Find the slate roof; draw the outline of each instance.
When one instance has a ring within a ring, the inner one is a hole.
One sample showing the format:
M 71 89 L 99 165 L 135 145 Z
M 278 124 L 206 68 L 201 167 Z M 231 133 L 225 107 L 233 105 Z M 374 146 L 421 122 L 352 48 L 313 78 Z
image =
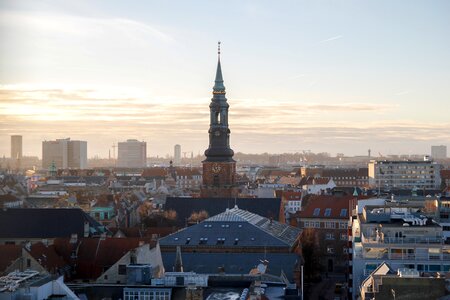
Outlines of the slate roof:
M 297 239 L 301 231 L 299 228 L 294 227 L 284 224 L 278 222 L 235 207 L 203 221 L 198 224 L 185 228 L 159 240 L 161 246 L 210 247 L 279 247 L 289 249 L 294 246 Z
M 0 210 L 0 238 L 44 238 L 69 237 L 73 234 L 78 234 L 79 238 L 84 236 L 84 223 L 88 221 L 90 228 L 91 234 L 99 234 L 105 231 L 104 227 L 94 219 L 80 209 L 76 208 L 72 208 L 68 209 L 64 208 L 12 208 Z
M 209 216 L 213 216 L 222 213 L 228 208 L 232 208 L 236 205 L 241 209 L 246 210 L 264 217 L 271 218 L 278 220 L 280 209 L 280 198 L 199 198 L 173 197 L 169 197 L 166 199 L 165 210 L 173 210 L 177 212 L 177 221 L 179 226 L 184 226 L 187 220 L 193 212 L 198 212 L 204 210 L 208 213 Z
M 181 252 L 183 264 L 183 268 L 185 272 L 193 271 L 200 274 L 218 274 L 219 267 L 223 267 L 224 271 L 228 274 L 248 274 L 252 268 L 254 268 L 259 264 L 261 260 L 267 260 L 269 263 L 266 273 L 279 276 L 282 270 L 292 283 L 294 270 L 301 259 L 297 254 L 293 253 L 207 253 L 195 253 Z M 162 252 L 162 258 L 166 270 L 172 270 L 175 260 L 175 252 Z

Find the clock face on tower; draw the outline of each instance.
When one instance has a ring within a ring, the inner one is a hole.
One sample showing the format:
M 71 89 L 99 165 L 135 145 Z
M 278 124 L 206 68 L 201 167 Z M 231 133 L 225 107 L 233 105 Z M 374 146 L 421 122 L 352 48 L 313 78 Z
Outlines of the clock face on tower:
M 219 173 L 221 170 L 221 166 L 219 164 L 215 163 L 212 165 L 212 172 L 215 173 Z

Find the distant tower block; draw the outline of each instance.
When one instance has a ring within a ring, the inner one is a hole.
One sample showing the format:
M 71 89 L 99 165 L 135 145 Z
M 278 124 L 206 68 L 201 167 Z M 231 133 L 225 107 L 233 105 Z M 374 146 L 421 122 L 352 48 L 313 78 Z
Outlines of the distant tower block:
M 368 157 L 370 160 L 371 156 L 371 149 L 368 149 Z
M 17 169 L 19 169 L 21 164 L 22 156 L 22 136 L 20 135 L 12 135 L 11 138 L 11 158 L 16 166 Z
M 178 144 L 177 143 L 174 147 L 174 164 L 176 165 L 180 165 L 181 163 L 181 146 Z

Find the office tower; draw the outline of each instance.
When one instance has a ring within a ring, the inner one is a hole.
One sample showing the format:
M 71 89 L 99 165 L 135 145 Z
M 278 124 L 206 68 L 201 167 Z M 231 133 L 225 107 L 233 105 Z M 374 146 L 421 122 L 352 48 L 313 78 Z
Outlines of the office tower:
M 431 146 L 431 157 L 434 159 L 446 159 L 447 157 L 447 147 L 444 145 L 441 145 L 437 146 Z
M 22 158 L 22 136 L 20 135 L 12 135 L 11 138 L 11 157 L 12 159 L 21 160 Z
M 174 163 L 175 165 L 179 165 L 181 162 L 181 146 L 178 144 L 177 143 L 174 147 Z
M 118 142 L 118 155 L 117 166 L 124 168 L 142 168 L 146 166 L 146 159 L 147 155 L 146 146 L 147 148 L 146 142 L 143 141 L 141 142 L 135 139 L 129 139 L 125 142 Z
M 42 141 L 42 168 L 47 169 L 54 164 L 57 169 L 83 169 L 87 168 L 87 141 L 76 141 L 78 140 L 71 141 L 69 137 L 65 139 L 58 139 L 54 141 Z

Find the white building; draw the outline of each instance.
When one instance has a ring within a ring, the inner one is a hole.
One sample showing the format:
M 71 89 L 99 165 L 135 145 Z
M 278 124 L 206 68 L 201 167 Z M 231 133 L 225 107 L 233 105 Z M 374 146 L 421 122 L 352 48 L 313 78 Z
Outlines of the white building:
M 350 238 L 352 249 L 351 251 L 349 285 L 351 289 L 353 299 L 357 299 L 360 288 L 364 280 L 380 265 L 384 262 L 388 263 L 395 272 L 399 269 L 404 268 L 414 269 L 420 272 L 441 273 L 448 273 L 450 269 L 450 245 L 445 243 L 441 226 L 426 216 L 422 214 L 423 206 L 410 203 L 388 202 L 376 205 L 368 205 L 366 200 L 365 205 L 361 210 L 362 203 L 358 202 L 357 208 L 353 214 Z M 373 203 L 377 203 L 380 199 L 376 199 Z
M 446 159 L 447 157 L 447 147 L 444 145 L 441 145 L 437 146 L 431 146 L 431 157 L 434 159 Z
M 143 141 L 141 142 L 135 139 L 130 139 L 125 142 L 118 142 L 118 155 L 117 166 L 124 168 L 141 168 L 146 167 L 146 160 L 147 154 L 146 149 L 147 147 L 146 142 Z
M 435 162 L 429 160 L 419 161 L 379 161 L 373 160 L 368 163 L 369 185 L 373 187 L 385 189 L 439 189 L 441 184 L 441 179 L 440 175 L 441 165 Z
M 70 137 L 65 139 L 58 139 L 54 141 L 42 141 L 42 168 L 47 169 L 54 164 L 57 169 L 65 169 L 69 168 L 74 169 L 87 169 L 87 142 L 85 141 L 70 140 Z
M 177 143 L 174 147 L 174 164 L 176 165 L 180 165 L 181 163 L 181 146 L 178 144 Z

